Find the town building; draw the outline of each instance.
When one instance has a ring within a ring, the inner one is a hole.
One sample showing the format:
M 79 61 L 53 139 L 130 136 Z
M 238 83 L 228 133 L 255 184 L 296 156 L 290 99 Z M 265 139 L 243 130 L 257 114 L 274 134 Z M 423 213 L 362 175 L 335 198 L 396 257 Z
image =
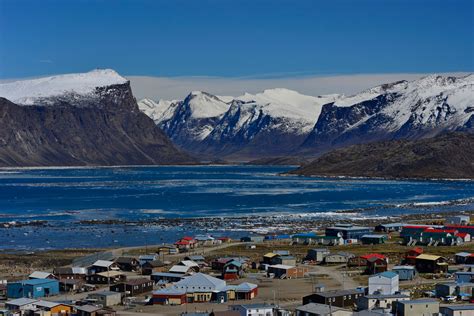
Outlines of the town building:
M 385 295 L 381 294 L 371 294 L 360 297 L 357 302 L 357 306 L 359 310 L 385 309 L 391 310 L 394 305 L 395 305 L 397 301 L 406 300 L 410 300 L 410 297 L 411 296 L 399 293 L 394 294 L 389 294 Z
M 446 218 L 445 223 L 445 225 L 469 225 L 470 223 L 470 216 L 466 215 L 457 215 L 455 216 L 451 216 Z
M 114 284 L 122 282 L 126 280 L 126 275 L 123 273 L 119 271 L 105 271 L 107 272 L 102 272 L 91 275 L 86 276 L 86 281 L 91 284 Z
M 157 259 L 157 260 L 152 261 L 144 263 L 141 268 L 142 275 L 150 275 L 154 273 L 155 272 L 162 272 L 166 271 L 166 266 L 162 261 Z
M 307 296 L 303 297 L 303 305 L 311 303 L 316 303 L 334 306 L 345 308 L 347 307 L 351 307 L 356 304 L 357 300 L 365 294 L 363 290 L 359 289 L 348 289 L 350 290 L 345 290 L 327 291 L 318 293 L 314 293 Z
M 117 305 L 121 304 L 122 300 L 122 294 L 118 292 L 106 291 L 102 291 L 104 292 L 98 292 L 89 294 L 87 297 L 88 300 L 93 301 L 95 305 L 100 305 L 104 307 Z
M 177 282 L 185 278 L 185 275 L 181 273 L 158 272 L 157 272 L 153 272 L 150 278 L 156 284 L 165 284 Z
M 25 280 L 13 282 L 9 282 L 7 285 L 7 294 L 8 298 L 22 298 L 20 297 L 35 298 L 46 297 L 59 294 L 59 284 L 58 280 L 52 279 L 32 279 L 30 280 Z
M 366 227 L 356 226 L 352 224 L 336 224 L 335 226 L 331 227 L 327 227 L 325 230 L 325 235 L 328 236 L 339 236 L 345 239 L 359 239 L 364 235 L 370 234 L 371 233 L 373 229 L 370 227 Z
M 446 261 L 446 259 L 440 256 L 434 255 L 424 254 L 420 254 L 422 255 L 417 256 L 415 260 L 415 266 L 417 271 L 421 273 L 446 273 L 448 269 L 448 264 Z
M 155 260 L 159 259 L 159 258 L 158 254 L 154 253 L 155 254 L 149 254 L 141 255 L 138 257 L 139 265 L 142 266 L 146 263 L 149 262 L 155 261 Z
M 87 275 L 87 268 L 81 267 L 60 267 L 54 269 L 54 274 L 60 279 L 72 279 L 81 280 L 85 281 L 85 279 Z
M 408 250 L 405 254 L 405 264 L 411 265 L 415 265 L 416 263 L 416 257 L 417 257 L 422 254 L 423 254 L 423 248 L 419 247 L 415 247 L 415 248 Z
M 294 244 L 309 245 L 313 244 L 317 244 L 320 237 L 316 233 L 312 232 L 306 232 L 304 233 L 299 233 L 292 235 L 292 241 Z
M 104 308 L 92 305 L 83 305 L 81 306 L 75 306 L 76 313 L 74 314 L 77 316 L 115 316 L 116 312 L 113 310 L 108 308 Z
M 399 291 L 399 279 L 398 274 L 390 271 L 385 272 L 381 273 L 369 277 L 368 284 L 368 294 L 376 294 L 389 295 L 394 294 Z
M 264 303 L 260 303 L 258 304 L 254 304 L 236 305 L 230 306 L 230 310 L 239 312 L 239 316 L 274 316 L 273 311 L 275 307 L 274 305 Z
M 474 305 L 472 304 L 468 304 L 464 305 L 444 305 L 440 306 L 440 313 L 444 316 L 474 316 Z
M 306 259 L 307 260 L 318 262 L 323 262 L 326 256 L 330 254 L 330 251 L 326 248 L 314 248 L 316 249 L 312 249 L 308 250 L 307 254 Z
M 296 316 L 351 316 L 354 314 L 351 310 L 338 307 L 329 305 L 314 303 L 310 303 L 305 305 L 297 307 L 296 310 Z
M 104 260 L 98 260 L 92 264 L 88 269 L 88 273 L 89 275 L 94 274 L 110 271 L 118 271 L 119 269 L 118 264 L 112 261 Z
M 472 253 L 468 252 L 459 252 L 455 254 L 455 263 L 458 264 L 473 264 L 474 262 L 474 256 Z
M 115 261 L 117 264 L 119 269 L 123 271 L 138 271 L 140 267 L 140 261 L 133 257 L 120 257 L 115 260 Z
M 404 265 L 400 266 L 394 266 L 392 269 L 393 272 L 398 274 L 399 278 L 400 281 L 413 280 L 416 276 L 416 272 L 415 267 L 407 265 Z
M 278 265 L 274 265 L 268 266 L 267 270 L 268 274 L 273 274 L 275 278 L 286 278 L 290 279 L 297 278 L 303 278 L 305 275 L 309 270 L 308 268 L 304 267 L 299 267 L 280 264 L 276 264 Z
M 227 286 L 226 281 L 201 273 L 197 273 L 174 284 L 172 287 L 159 290 L 153 292 L 154 304 L 178 304 L 204 302 L 210 302 L 223 303 L 230 299 L 237 299 L 241 297 L 248 299 L 255 297 L 257 290 L 257 286 L 253 284 L 249 283 L 238 286 Z M 183 292 L 185 296 L 183 300 Z
M 34 271 L 27 277 L 30 279 L 56 279 L 56 277 L 53 273 L 40 271 Z
M 455 278 L 455 282 L 458 283 L 470 283 L 474 281 L 474 272 L 472 271 L 458 271 L 454 273 Z
M 136 296 L 144 293 L 151 292 L 153 289 L 154 282 L 152 280 L 143 278 L 137 279 L 130 279 L 125 282 L 113 285 L 110 287 L 110 291 L 123 293 L 127 296 Z
M 350 253 L 344 252 L 339 252 L 335 253 L 331 253 L 327 255 L 326 256 L 324 259 L 324 263 L 329 264 L 336 264 L 347 263 L 350 259 L 354 257 L 354 255 Z
M 64 304 L 55 302 L 41 300 L 34 303 L 34 304 L 36 308 L 42 312 L 35 312 L 35 314 L 43 315 L 45 316 L 47 315 L 54 316 L 58 315 L 63 316 L 67 316 L 72 314 L 73 310 L 71 305 Z
M 34 304 L 39 301 L 38 300 L 27 298 L 20 298 L 12 300 L 6 302 L 5 305 L 6 309 L 12 314 L 19 315 L 21 316 L 26 314 L 30 314 L 29 311 L 35 309 L 35 305 Z
M 384 244 L 388 236 L 384 235 L 368 234 L 361 236 L 360 240 L 362 244 L 369 245 L 374 244 L 372 245 L 379 244 Z
M 397 316 L 404 316 L 425 315 L 437 315 L 439 312 L 439 301 L 432 299 L 420 299 L 418 300 L 404 300 L 396 302 L 395 309 Z
M 380 232 L 400 232 L 406 224 L 402 223 L 389 223 L 385 224 L 380 224 L 375 227 L 375 231 Z

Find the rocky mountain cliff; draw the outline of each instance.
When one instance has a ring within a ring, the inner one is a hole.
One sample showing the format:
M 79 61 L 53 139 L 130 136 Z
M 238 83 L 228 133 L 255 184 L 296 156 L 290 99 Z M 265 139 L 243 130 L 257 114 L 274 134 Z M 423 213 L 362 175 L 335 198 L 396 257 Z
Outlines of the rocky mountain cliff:
M 264 156 L 289 154 L 298 148 L 311 131 L 321 110 L 323 104 L 336 100 L 336 95 L 315 97 L 302 95 L 295 91 L 284 89 L 271 89 L 255 95 L 245 94 L 237 98 L 216 96 L 203 92 L 193 92 L 182 101 L 169 102 L 161 101 L 155 104 L 155 111 L 151 110 L 150 100 L 143 100 L 139 102 L 139 108 L 152 118 L 178 146 L 191 152 L 206 157 L 222 157 L 238 159 L 256 158 Z
M 96 165 L 139 165 L 195 163 L 194 159 L 176 149 L 166 135 L 156 126 L 152 120 L 139 110 L 128 81 L 111 70 L 97 70 L 83 74 L 74 74 L 8 83 L 0 85 L 0 166 L 63 166 Z
M 287 89 L 271 89 L 254 95 L 248 94 L 238 97 L 221 97 L 202 92 L 193 92 L 182 101 L 161 101 L 157 103 L 150 100 L 143 100 L 139 102 L 140 109 L 153 119 L 178 146 L 195 154 L 210 159 L 221 158 L 233 160 L 250 160 L 264 157 L 299 156 L 316 156 L 335 148 L 381 140 L 402 139 L 417 139 L 429 137 L 452 131 L 474 132 L 474 76 L 456 77 L 431 75 L 411 82 L 403 81 L 381 85 L 351 96 L 331 95 L 316 97 L 303 95 Z
M 474 134 L 456 132 L 443 134 L 436 137 L 416 140 L 395 140 L 356 145 L 330 151 L 308 164 L 289 173 L 308 176 L 340 176 L 363 177 L 404 178 L 431 178 L 454 179 L 474 179 Z

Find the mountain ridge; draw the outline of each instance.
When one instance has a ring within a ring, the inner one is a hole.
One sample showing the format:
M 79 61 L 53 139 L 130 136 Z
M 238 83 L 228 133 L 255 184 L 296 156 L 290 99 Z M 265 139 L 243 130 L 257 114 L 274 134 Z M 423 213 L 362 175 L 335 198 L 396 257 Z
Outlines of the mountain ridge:
M 95 72 L 78 75 L 86 84 L 82 86 L 74 85 L 74 80 L 67 82 L 71 77 L 66 75 L 66 82 L 61 82 L 61 77 L 57 76 L 0 85 L 0 96 L 6 95 L 23 104 L 14 103 L 4 97 L 0 97 L 0 167 L 38 166 L 77 166 L 100 165 L 139 165 L 196 163 L 194 159 L 176 149 L 169 139 L 154 123 L 151 119 L 139 110 L 128 81 L 123 78 L 116 81 L 115 72 L 105 71 Z M 111 73 L 113 81 L 108 80 Z M 106 78 L 102 78 L 99 74 L 104 74 Z

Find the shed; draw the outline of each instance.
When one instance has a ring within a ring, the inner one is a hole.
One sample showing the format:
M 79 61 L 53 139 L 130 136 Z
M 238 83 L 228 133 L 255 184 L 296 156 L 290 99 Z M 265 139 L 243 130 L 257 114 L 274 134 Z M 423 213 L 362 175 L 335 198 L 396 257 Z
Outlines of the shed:
M 314 248 L 316 249 L 312 249 L 308 250 L 306 258 L 306 260 L 309 260 L 318 262 L 322 262 L 324 259 L 330 252 L 327 248 Z
M 408 280 L 412 280 L 414 279 L 416 275 L 416 271 L 414 267 L 412 266 L 406 265 L 402 265 L 404 266 L 394 266 L 392 269 L 392 271 L 398 274 L 399 278 L 399 280 L 403 281 Z
M 367 234 L 365 235 L 363 235 L 360 239 L 363 245 L 364 244 L 369 244 L 367 245 L 374 244 L 382 244 L 386 242 L 387 236 L 385 235 Z
M 99 304 L 103 306 L 108 306 L 119 305 L 121 302 L 122 298 L 122 294 L 118 292 L 107 291 L 103 291 L 103 292 L 92 293 L 87 296 L 87 299 L 93 300 L 97 302 L 97 304 Z

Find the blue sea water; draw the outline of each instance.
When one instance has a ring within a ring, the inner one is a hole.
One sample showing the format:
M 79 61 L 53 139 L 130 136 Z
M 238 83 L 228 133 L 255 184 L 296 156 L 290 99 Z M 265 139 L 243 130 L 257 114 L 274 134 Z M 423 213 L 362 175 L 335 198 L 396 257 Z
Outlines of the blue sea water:
M 165 242 L 173 241 L 181 234 L 188 232 L 189 227 L 164 227 L 153 225 L 148 227 L 128 225 L 76 225 L 79 220 L 100 220 L 113 219 L 131 221 L 146 221 L 151 219 L 168 218 L 239 216 L 255 215 L 324 216 L 343 210 L 351 212 L 351 216 L 390 216 L 415 212 L 453 211 L 474 209 L 474 181 L 405 181 L 362 179 L 331 179 L 279 175 L 293 167 L 287 166 L 161 166 L 154 167 L 9 169 L 0 170 L 0 222 L 42 220 L 48 221 L 49 227 L 28 227 L 0 229 L 0 249 L 27 249 L 81 247 L 97 247 Z M 235 236 L 244 234 L 245 230 L 230 230 L 226 228 L 215 228 L 214 233 Z M 193 233 L 203 232 L 197 228 Z

